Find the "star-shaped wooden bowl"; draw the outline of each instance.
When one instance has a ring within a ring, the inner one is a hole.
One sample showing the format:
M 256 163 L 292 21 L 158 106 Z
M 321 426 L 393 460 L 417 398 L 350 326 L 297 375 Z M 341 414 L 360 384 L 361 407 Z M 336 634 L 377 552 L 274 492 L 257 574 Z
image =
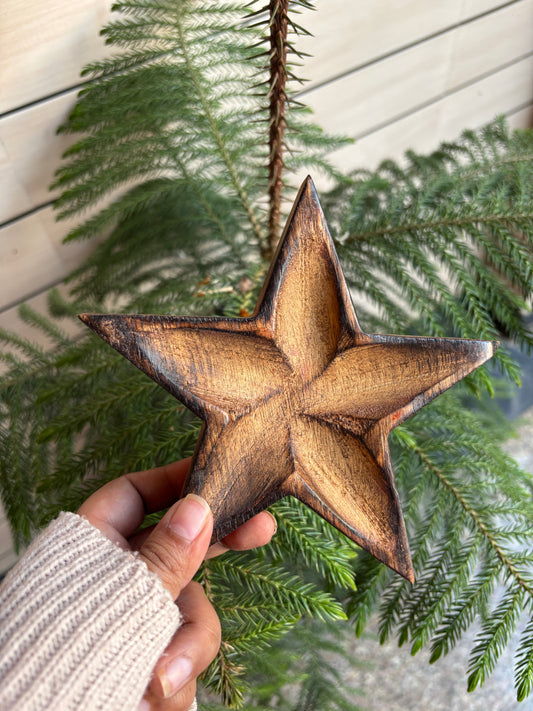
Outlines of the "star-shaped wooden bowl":
M 81 315 L 81 319 L 108 343 L 205 421 L 184 491 L 197 493 L 207 499 L 215 516 L 214 540 L 221 539 L 249 518 L 287 494 L 297 497 L 366 550 L 412 582 L 414 577 L 403 518 L 391 464 L 387 438 L 394 427 L 492 356 L 497 343 L 484 341 L 366 334 L 361 330 L 311 178 L 302 185 L 253 315 L 248 318 L 182 318 L 173 316 Z

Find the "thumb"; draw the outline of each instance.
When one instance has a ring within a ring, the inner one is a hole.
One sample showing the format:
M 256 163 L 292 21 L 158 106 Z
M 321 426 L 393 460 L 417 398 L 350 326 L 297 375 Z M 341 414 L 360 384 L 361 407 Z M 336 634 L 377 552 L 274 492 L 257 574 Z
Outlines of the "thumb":
M 150 570 L 159 576 L 163 583 L 175 600 L 182 590 L 191 580 L 204 558 L 210 543 L 213 525 L 212 513 L 206 501 L 197 495 L 190 494 L 171 507 L 143 544 L 139 551 L 140 558 L 144 560 Z

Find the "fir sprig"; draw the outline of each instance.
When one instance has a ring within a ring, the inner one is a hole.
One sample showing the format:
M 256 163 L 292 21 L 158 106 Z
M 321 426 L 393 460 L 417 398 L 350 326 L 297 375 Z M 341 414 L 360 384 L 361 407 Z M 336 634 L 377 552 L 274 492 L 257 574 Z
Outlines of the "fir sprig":
M 183 261 L 183 249 L 190 256 L 194 246 L 205 243 L 207 236 L 219 246 L 209 263 L 204 252 L 199 258 L 205 269 L 233 272 L 269 250 L 267 214 L 258 206 L 269 181 L 270 164 L 268 142 L 264 138 L 264 127 L 272 124 L 291 87 L 277 84 L 278 98 L 272 104 L 271 82 L 260 50 L 270 35 L 268 13 L 262 13 L 256 22 L 244 22 L 248 9 L 245 2 L 226 3 L 215 8 L 209 1 L 185 0 L 178 2 L 118 2 L 113 7 L 123 15 L 103 30 L 106 42 L 126 48 L 126 52 L 93 64 L 85 70 L 91 79 L 62 131 L 86 134 L 67 151 L 54 186 L 63 191 L 56 204 L 61 218 L 92 207 L 111 191 L 121 191 L 111 203 L 73 229 L 66 239 L 84 239 L 112 229 L 104 244 L 74 272 L 77 293 L 83 298 L 101 298 L 121 292 L 133 278 L 137 289 L 147 266 L 168 257 L 175 272 L 191 272 L 191 264 Z M 317 127 L 297 119 L 304 107 L 294 106 L 294 126 L 278 120 L 277 154 L 281 156 L 282 142 L 292 151 L 305 151 L 308 168 L 315 163 L 334 174 L 324 154 L 336 142 Z M 282 53 L 276 64 L 282 76 L 294 77 L 285 67 L 286 53 Z M 276 179 L 277 211 L 279 221 L 281 173 Z M 114 277 L 108 277 L 98 268 L 108 261 Z
M 335 231 L 351 285 L 393 330 L 406 328 L 416 313 L 420 331 L 429 335 L 497 339 L 503 327 L 507 336 L 529 351 L 533 343 L 533 336 L 524 325 L 522 315 L 532 288 L 532 241 L 530 227 L 532 216 L 528 185 L 531 178 L 531 162 L 524 153 L 524 137 L 518 134 L 510 136 L 501 120 L 485 128 L 479 135 L 467 131 L 458 145 L 446 144 L 429 157 L 409 154 L 410 162 L 403 169 L 390 161 L 383 162 L 374 175 L 354 174 L 351 185 L 345 184 L 330 194 L 327 202 L 330 225 Z M 519 383 L 519 371 L 505 348 L 500 348 L 494 357 L 502 371 Z M 491 387 L 490 381 L 481 370 L 468 381 Z M 512 287 L 502 292 L 502 278 Z
M 406 517 L 417 581 L 413 588 L 399 580 L 391 580 L 381 567 L 369 561 L 364 588 L 353 593 L 350 609 L 360 634 L 368 617 L 368 605 L 379 605 L 381 610 L 381 640 L 385 640 L 397 630 L 400 643 L 410 642 L 413 655 L 428 643 L 432 646 L 431 662 L 450 651 L 479 615 L 483 617 L 483 627 L 471 654 L 468 687 L 472 690 L 488 676 L 517 626 L 522 614 L 529 609 L 533 593 L 531 556 L 526 547 L 531 534 L 531 480 L 497 445 L 495 432 L 484 428 L 473 413 L 461 406 L 460 395 L 456 389 L 440 398 L 439 407 L 430 406 L 402 427 L 402 434 L 393 438 L 400 449 L 396 461 L 396 474 L 400 485 L 419 488 L 424 494 L 411 498 Z M 523 640 L 516 673 L 517 695 L 521 696 L 528 683 L 528 642 Z M 499 603 L 493 598 L 503 595 Z

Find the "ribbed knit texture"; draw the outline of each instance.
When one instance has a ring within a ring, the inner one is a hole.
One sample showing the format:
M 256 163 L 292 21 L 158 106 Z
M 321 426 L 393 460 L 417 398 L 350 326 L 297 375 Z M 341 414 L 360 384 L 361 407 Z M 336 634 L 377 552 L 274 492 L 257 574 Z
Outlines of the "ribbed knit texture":
M 84 519 L 74 514 L 63 513 L 37 538 L 0 587 L 0 710 L 49 711 L 135 711 L 149 682 L 152 670 L 180 623 L 180 612 L 160 581 L 135 555 L 119 548 Z

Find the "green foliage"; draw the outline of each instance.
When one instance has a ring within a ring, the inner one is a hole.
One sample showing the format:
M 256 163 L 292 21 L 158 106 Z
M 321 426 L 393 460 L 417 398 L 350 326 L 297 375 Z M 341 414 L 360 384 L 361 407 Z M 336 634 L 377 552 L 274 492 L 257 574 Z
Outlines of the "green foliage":
M 76 280 L 75 293 L 84 298 L 123 296 L 130 289 L 137 294 L 145 284 L 161 278 L 162 260 L 172 275 L 193 278 L 207 273 L 232 274 L 257 261 L 257 248 L 266 246 L 265 208 L 260 205 L 268 187 L 268 74 L 265 67 L 268 15 L 264 12 L 244 23 L 248 6 L 243 2 L 220 3 L 216 11 L 209 0 L 161 0 L 116 2 L 115 7 L 122 16 L 102 31 L 107 42 L 126 51 L 86 67 L 85 74 L 92 80 L 84 90 L 62 131 L 85 134 L 67 152 L 54 185 L 63 191 L 56 205 L 62 218 L 98 204 L 103 195 L 123 189 L 113 202 L 70 232 L 66 240 L 84 239 L 112 231 L 100 247 L 72 275 Z M 302 119 L 308 110 L 294 100 L 284 135 L 288 151 L 287 168 L 317 168 L 334 174 L 325 156 L 325 149 L 342 144 Z M 183 293 L 183 285 L 176 284 L 177 293 Z M 292 2 L 294 8 L 308 3 Z
M 363 323 L 405 332 L 416 316 L 419 332 L 437 336 L 452 335 L 498 341 L 503 326 L 504 334 L 529 351 L 533 342 L 533 335 L 525 328 L 522 315 L 533 285 L 533 271 L 531 255 L 531 134 L 527 132 L 510 135 L 501 119 L 478 133 L 465 132 L 459 143 L 443 145 L 429 157 L 410 153 L 405 169 L 390 161 L 383 162 L 374 174 L 355 173 L 352 181 L 331 192 L 325 201 L 330 222 L 339 243 L 339 253 L 352 288 L 364 295 L 364 301 L 378 310 L 377 320 L 359 308 Z M 505 374 L 519 383 L 519 373 L 505 348 L 499 348 L 494 359 Z M 484 369 L 469 382 L 492 387 Z
M 481 424 L 475 414 L 464 408 L 460 393 L 455 389 L 440 398 L 438 406 L 430 405 L 394 434 L 396 478 L 407 502 L 405 513 L 417 579 L 414 586 L 391 576 L 373 561 L 358 559 L 365 576 L 365 584 L 352 594 L 348 609 L 360 633 L 374 604 L 380 608 L 382 642 L 395 631 L 401 644 L 409 642 L 413 655 L 428 644 L 432 645 L 431 663 L 451 650 L 478 615 L 482 615 L 482 628 L 471 654 L 468 687 L 471 691 L 488 676 L 516 628 L 522 612 L 529 609 L 533 590 L 532 557 L 530 546 L 533 506 L 531 502 L 532 480 L 499 448 L 497 431 Z M 531 662 L 530 638 L 524 638 L 518 653 L 524 664 L 517 666 L 518 691 L 528 683 L 527 661 Z
M 63 130 L 80 135 L 57 174 L 59 216 L 84 215 L 67 240 L 96 238 L 93 254 L 70 275 L 71 293 L 51 292 L 48 317 L 23 306 L 19 315 L 52 347 L 45 348 L 15 333 L 0 332 L 4 373 L 0 385 L 0 492 L 18 545 L 23 544 L 60 509 L 76 509 L 85 496 L 110 478 L 184 457 L 193 452 L 200 424 L 188 411 L 93 335 L 72 328 L 77 312 L 118 309 L 125 312 L 238 315 L 252 311 L 266 267 L 261 258 L 267 242 L 268 150 L 268 12 L 254 4 L 200 0 L 132 0 L 115 5 L 120 17 L 103 31 L 107 41 L 122 51 L 85 69 L 89 80 Z M 414 652 L 430 645 L 433 662 L 450 651 L 476 619 L 482 628 L 471 654 L 468 685 L 475 689 L 490 673 L 520 619 L 533 613 L 531 478 L 499 448 L 507 429 L 483 403 L 472 406 L 473 397 L 497 388 L 494 372 L 485 367 L 394 431 L 391 441 L 396 476 L 404 508 L 417 580 L 413 587 L 357 548 L 297 501 L 283 500 L 273 507 L 280 526 L 273 544 L 256 552 L 229 554 L 205 564 L 198 576 L 222 617 L 224 639 L 219 655 L 205 674 L 206 708 L 275 706 L 280 709 L 353 709 L 353 690 L 345 692 L 337 670 L 343 636 L 353 629 L 361 635 L 370 616 L 378 611 L 383 640 L 394 634 Z M 509 132 L 501 120 L 427 156 L 410 154 L 402 166 L 386 160 L 376 171 L 340 176 L 330 166 L 327 153 L 342 144 L 307 121 L 306 108 L 297 101 L 296 52 L 289 41 L 285 169 L 321 169 L 335 182 L 323 203 L 363 327 L 368 331 L 500 339 L 503 335 L 529 350 L 533 340 L 522 319 L 532 292 L 533 134 Z M 517 654 L 515 683 L 519 700 L 528 696 L 533 683 L 532 620 L 527 621 Z M 516 383 L 520 373 L 503 346 L 495 359 L 503 375 Z M 294 17 L 310 2 L 289 2 L 292 31 L 302 31 Z M 299 699 L 295 702 L 285 684 L 290 677 Z M 290 181 L 286 179 L 285 196 L 292 198 Z
M 311 620 L 304 620 L 285 637 L 282 645 L 278 644 L 271 651 L 265 665 L 262 658 L 258 658 L 255 666 L 254 683 L 255 694 L 258 700 L 255 706 L 262 709 L 261 703 L 268 703 L 272 698 L 272 682 L 281 672 L 285 678 L 289 677 L 291 683 L 285 686 L 282 698 L 276 698 L 277 708 L 283 711 L 313 711 L 317 709 L 324 711 L 361 711 L 364 707 L 355 702 L 361 694 L 345 682 L 346 671 L 358 666 L 358 661 L 345 651 L 348 646 L 350 629 L 338 623 L 321 624 Z M 266 692 L 262 700 L 261 693 L 264 687 Z M 277 665 L 278 671 L 274 667 L 273 662 Z

